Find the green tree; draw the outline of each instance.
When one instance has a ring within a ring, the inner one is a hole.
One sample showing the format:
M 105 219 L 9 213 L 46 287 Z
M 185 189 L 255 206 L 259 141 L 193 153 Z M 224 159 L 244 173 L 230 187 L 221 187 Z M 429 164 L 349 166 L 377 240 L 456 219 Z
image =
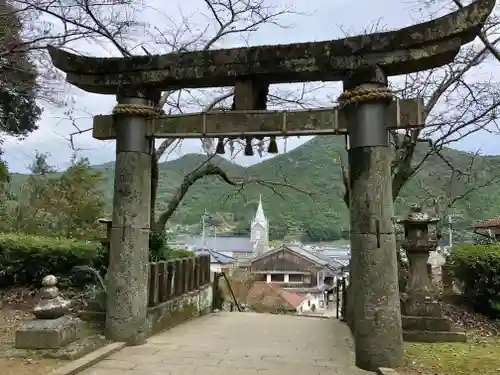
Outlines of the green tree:
M 48 194 L 52 196 L 53 209 L 58 211 L 53 213 L 58 217 L 58 232 L 68 237 L 82 237 L 97 236 L 100 228 L 97 221 L 102 215 L 105 202 L 100 187 L 102 179 L 102 173 L 91 168 L 88 158 L 81 158 L 78 160 L 73 160 L 73 164 L 65 171 L 55 183 L 51 185 L 51 190 Z
M 48 163 L 48 157 L 51 156 L 47 153 L 40 153 L 37 149 L 35 152 L 35 157 L 32 163 L 28 167 L 33 175 L 44 176 L 51 174 L 56 172 L 56 168 Z
M 239 236 L 249 235 L 251 230 L 249 221 L 238 221 L 235 227 L 232 232 L 232 235 Z
M 100 188 L 102 173 L 91 168 L 89 161 L 85 158 L 77 159 L 73 157 L 71 167 L 59 174 L 47 161 L 48 154 L 41 154 L 37 152 L 34 160 L 30 167 L 33 173 L 22 187 L 15 206 L 10 213 L 12 229 L 34 234 L 54 235 L 72 238 L 93 238 L 98 236 L 101 228 L 97 220 L 103 215 L 104 199 Z
M 0 184 L 1 184 L 0 188 L 3 190 L 10 181 L 10 172 L 9 172 L 7 163 L 4 160 L 0 159 Z
M 305 225 L 304 232 L 302 236 L 302 240 L 306 242 L 310 241 L 311 242 L 328 241 L 337 240 L 341 239 L 341 232 L 339 227 L 331 224 L 331 222 L 327 221 L 326 222 L 320 221 L 314 221 Z
M 21 37 L 23 26 L 13 5 L 9 1 L 0 0 L 0 131 L 11 136 L 25 136 L 37 129 L 37 123 L 42 111 L 35 101 L 37 90 L 37 74 L 34 64 L 30 60 L 28 51 Z
M 8 217 L 8 215 L 10 204 L 12 199 L 12 195 L 10 192 L 10 175 L 7 164 L 2 160 L 0 158 L 0 230 L 4 231 L 9 228 L 9 224 L 8 220 L 3 220 Z
M 7 213 L 7 219 L 12 230 L 35 234 L 43 234 L 52 232 L 54 226 L 51 211 L 45 208 L 52 206 L 49 193 L 54 179 L 55 167 L 47 163 L 49 154 L 41 153 L 37 151 L 33 161 L 28 167 L 31 173 L 26 182 L 22 185 L 20 190 L 14 198 L 15 204 L 10 207 Z

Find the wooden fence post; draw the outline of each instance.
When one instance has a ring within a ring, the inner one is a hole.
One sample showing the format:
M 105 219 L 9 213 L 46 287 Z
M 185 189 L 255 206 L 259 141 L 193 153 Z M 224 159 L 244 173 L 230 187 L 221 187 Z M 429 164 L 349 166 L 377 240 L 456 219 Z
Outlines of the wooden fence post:
M 158 305 L 159 299 L 159 272 L 158 264 L 155 262 L 149 264 L 149 277 L 148 306 L 154 306 Z
M 166 266 L 167 268 L 167 299 L 171 299 L 175 294 L 175 263 L 172 261 L 168 261 Z
M 202 285 L 204 285 L 210 283 L 210 256 L 205 254 L 204 255 L 200 255 L 201 261 Z
M 181 296 L 184 292 L 184 274 L 185 272 L 184 267 L 184 263 L 182 259 L 177 259 L 175 262 L 175 276 L 174 274 L 175 282 L 175 297 Z
M 206 274 L 205 265 L 205 257 L 202 255 L 200 255 L 200 283 L 201 285 L 205 285 L 206 283 L 206 279 L 205 272 Z
M 194 275 L 194 287 L 197 289 L 199 289 L 201 284 L 201 280 L 200 276 L 201 276 L 200 257 L 198 256 L 196 256 L 194 262 L 195 262 Z
M 195 286 L 195 257 L 190 257 L 189 260 L 189 291 L 192 291 L 196 289 Z
M 158 303 L 158 269 L 156 263 L 152 262 L 154 263 L 149 263 L 148 293 L 148 306 L 156 306 Z
M 189 262 L 189 258 L 184 258 L 182 259 L 183 267 L 183 293 L 185 293 L 189 292 L 189 282 L 190 272 L 189 267 L 190 263 Z
M 160 303 L 167 301 L 168 295 L 168 287 L 167 283 L 168 279 L 167 274 L 167 263 L 164 261 L 163 261 L 156 263 L 158 264 L 159 284 L 159 294 L 158 298 Z

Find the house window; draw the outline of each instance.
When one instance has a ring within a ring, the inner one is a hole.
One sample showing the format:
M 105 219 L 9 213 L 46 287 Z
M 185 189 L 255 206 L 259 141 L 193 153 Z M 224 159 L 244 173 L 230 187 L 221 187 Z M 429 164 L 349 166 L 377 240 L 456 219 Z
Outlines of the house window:
M 284 274 L 271 274 L 271 282 L 284 282 Z
M 300 274 L 290 274 L 289 277 L 289 282 L 292 283 L 301 283 L 302 281 L 302 275 Z

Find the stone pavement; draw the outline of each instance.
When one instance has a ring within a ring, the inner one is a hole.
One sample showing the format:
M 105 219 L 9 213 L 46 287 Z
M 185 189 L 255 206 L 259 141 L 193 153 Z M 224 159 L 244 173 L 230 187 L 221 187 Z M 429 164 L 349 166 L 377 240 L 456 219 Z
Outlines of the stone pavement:
M 355 367 L 349 330 L 344 324 L 334 319 L 251 313 L 219 312 L 195 319 L 150 338 L 144 346 L 127 347 L 79 374 L 80 375 L 209 375 L 285 375 L 297 374 L 318 375 L 368 375 L 373 373 L 360 370 Z

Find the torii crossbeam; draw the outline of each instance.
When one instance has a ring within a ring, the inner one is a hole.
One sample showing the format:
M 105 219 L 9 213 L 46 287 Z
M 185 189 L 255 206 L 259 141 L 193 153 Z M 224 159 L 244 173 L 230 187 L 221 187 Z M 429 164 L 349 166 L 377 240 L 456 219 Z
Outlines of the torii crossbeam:
M 343 81 L 348 73 L 360 67 L 378 65 L 387 76 L 401 75 L 442 66 L 452 61 L 462 45 L 474 39 L 494 6 L 495 0 L 478 0 L 458 11 L 437 19 L 398 30 L 350 37 L 341 39 L 318 42 L 236 48 L 147 56 L 137 56 L 122 58 L 98 58 L 79 56 L 51 47 L 49 51 L 55 66 L 67 73 L 68 82 L 88 92 L 108 94 L 116 94 L 119 87 L 126 89 L 134 87 L 138 89 L 166 90 L 189 88 L 235 86 L 237 82 L 249 78 L 263 81 L 269 84 L 314 81 Z
M 148 120 L 148 136 L 156 138 L 201 138 L 279 136 L 338 135 L 347 134 L 348 122 L 346 112 L 335 107 L 304 110 L 286 111 L 256 110 L 222 111 L 153 117 Z M 424 125 L 426 115 L 423 100 L 413 99 L 396 99 L 390 104 L 386 114 L 386 123 L 389 129 L 419 128 Z M 113 115 L 99 115 L 94 117 L 93 132 L 93 137 L 102 140 L 116 139 L 116 133 L 113 124 Z

